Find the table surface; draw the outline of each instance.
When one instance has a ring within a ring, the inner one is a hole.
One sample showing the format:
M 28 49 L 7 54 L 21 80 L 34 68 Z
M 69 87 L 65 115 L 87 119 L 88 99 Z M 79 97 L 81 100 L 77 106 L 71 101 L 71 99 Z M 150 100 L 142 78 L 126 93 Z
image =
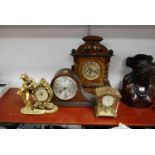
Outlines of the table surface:
M 154 110 L 150 108 L 145 108 L 141 109 L 128 107 L 125 103 L 120 103 L 119 109 L 118 110 L 118 114 L 117 118 L 107 118 L 103 117 L 97 118 L 95 116 L 94 108 L 92 107 L 60 107 L 58 112 L 57 112 L 53 114 L 33 115 L 29 115 L 21 114 L 20 110 L 24 105 L 24 104 L 20 96 L 16 94 L 17 89 L 15 89 L 11 88 L 0 100 L 0 122 L 21 123 L 27 123 L 56 124 L 71 124 L 88 125 L 92 125 L 111 126 L 115 126 L 121 123 L 131 126 L 155 126 L 155 110 Z

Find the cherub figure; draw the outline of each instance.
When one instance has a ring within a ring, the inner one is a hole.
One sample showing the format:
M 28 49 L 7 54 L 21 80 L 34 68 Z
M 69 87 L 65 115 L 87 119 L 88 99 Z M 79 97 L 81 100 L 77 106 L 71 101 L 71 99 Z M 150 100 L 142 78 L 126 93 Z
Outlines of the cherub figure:
M 35 88 L 36 84 L 34 80 L 25 73 L 23 74 L 21 74 L 20 78 L 23 82 L 22 85 L 17 92 L 17 94 L 19 94 L 22 98 L 24 102 L 27 107 L 31 107 L 32 105 L 30 98 L 31 93 L 34 88 Z

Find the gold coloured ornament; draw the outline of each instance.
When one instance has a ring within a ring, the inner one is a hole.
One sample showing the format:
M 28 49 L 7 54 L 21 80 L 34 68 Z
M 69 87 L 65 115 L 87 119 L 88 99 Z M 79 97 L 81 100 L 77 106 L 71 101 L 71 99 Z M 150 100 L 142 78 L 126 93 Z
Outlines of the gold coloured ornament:
M 96 88 L 97 104 L 95 111 L 96 109 L 96 115 L 97 117 L 101 116 L 106 117 L 115 117 L 117 116 L 117 112 L 120 98 L 121 98 L 120 92 L 117 90 L 108 86 L 104 86 L 106 87 L 102 87 Z
M 33 115 L 42 114 L 51 114 L 56 112 L 57 110 L 58 112 L 58 107 L 53 103 L 51 101 L 53 96 L 53 92 L 50 86 L 47 81 L 43 78 L 41 79 L 39 83 L 36 83 L 33 78 L 29 77 L 26 73 L 20 75 L 22 76 L 20 77 L 23 82 L 21 87 L 18 89 L 17 94 L 21 96 L 26 106 L 21 109 L 21 113 L 26 114 L 35 114 Z

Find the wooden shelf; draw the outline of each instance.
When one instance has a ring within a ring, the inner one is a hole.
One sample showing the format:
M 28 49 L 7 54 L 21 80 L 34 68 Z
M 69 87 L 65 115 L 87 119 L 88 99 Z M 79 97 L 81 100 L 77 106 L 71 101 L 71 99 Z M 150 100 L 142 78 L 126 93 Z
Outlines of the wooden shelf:
M 25 115 L 20 113 L 20 110 L 24 105 L 21 99 L 21 97 L 16 94 L 17 89 L 10 89 L 0 100 L 0 122 L 21 123 L 42 123 L 47 124 L 45 123 L 52 124 L 71 124 L 88 125 L 92 125 L 111 126 L 115 126 L 119 124 L 120 122 L 130 126 L 134 126 L 151 127 L 155 126 L 155 110 L 148 108 L 141 109 L 133 108 L 129 107 L 123 103 L 120 103 L 119 109 L 118 112 L 118 117 L 116 118 L 97 118 L 95 117 L 94 108 L 90 107 L 60 107 L 58 112 L 57 113 L 48 115 L 49 114 L 39 115 Z

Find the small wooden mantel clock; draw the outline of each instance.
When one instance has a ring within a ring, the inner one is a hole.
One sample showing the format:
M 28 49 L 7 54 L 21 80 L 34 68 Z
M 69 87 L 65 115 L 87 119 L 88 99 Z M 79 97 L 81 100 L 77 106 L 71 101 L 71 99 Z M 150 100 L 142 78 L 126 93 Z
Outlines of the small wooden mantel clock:
M 107 85 L 108 81 L 108 71 L 110 59 L 113 54 L 113 52 L 112 50 L 108 50 L 105 46 L 100 43 L 103 40 L 102 37 L 96 36 L 87 36 L 82 39 L 86 42 L 84 44 L 80 46 L 77 50 L 73 49 L 71 55 L 73 56 L 74 60 L 74 64 L 72 67 L 72 68 L 78 75 L 81 81 L 83 87 L 88 88 L 95 88 L 101 86 Z
M 87 92 L 83 89 L 80 81 L 78 77 L 74 71 L 68 68 L 64 68 L 60 70 L 56 73 L 56 74 L 52 80 L 51 85 L 52 88 L 54 93 L 53 98 L 53 102 L 60 106 L 95 106 L 96 104 L 96 98 L 94 94 L 91 94 Z

